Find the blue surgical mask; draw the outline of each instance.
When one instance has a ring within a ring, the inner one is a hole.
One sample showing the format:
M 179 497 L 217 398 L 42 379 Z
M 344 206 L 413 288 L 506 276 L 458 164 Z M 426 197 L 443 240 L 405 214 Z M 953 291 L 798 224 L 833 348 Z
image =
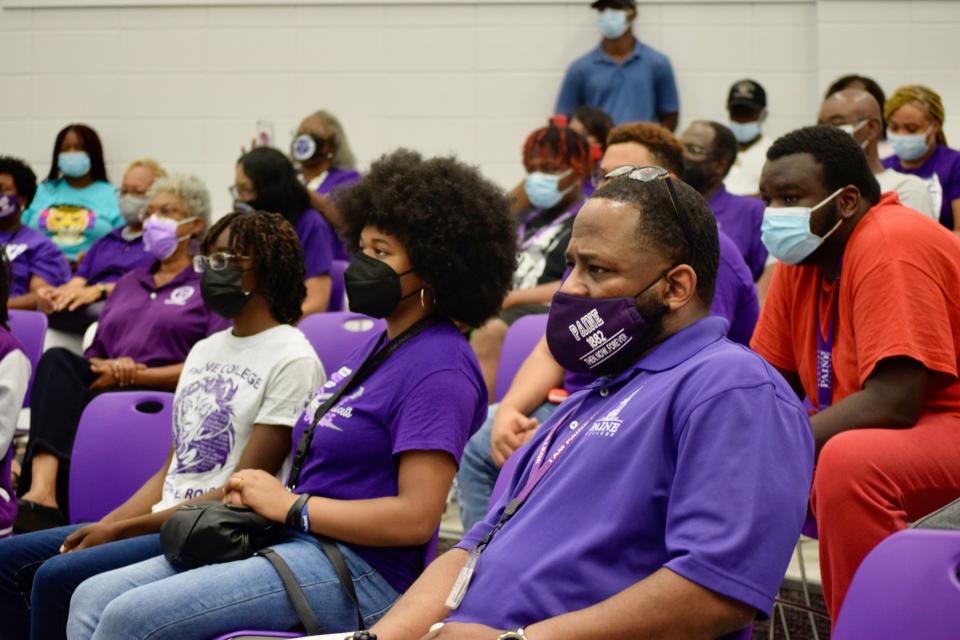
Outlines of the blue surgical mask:
M 929 130 L 923 133 L 910 135 L 895 134 L 888 131 L 887 138 L 897 157 L 902 160 L 910 161 L 917 160 L 927 153 L 929 149 L 929 145 L 927 141 Z
M 812 213 L 834 199 L 842 191 L 842 187 L 813 207 L 785 207 L 779 208 L 767 207 L 764 212 L 761 229 L 762 233 L 762 242 L 772 256 L 787 264 L 798 264 L 814 252 L 842 224 L 842 219 L 837 221 L 833 228 L 821 237 L 813 233 L 810 228 L 810 221 Z
M 863 120 L 856 124 L 850 124 L 836 125 L 836 128 L 848 134 L 856 141 L 860 144 L 861 148 L 865 148 L 869 142 L 868 140 L 861 142 L 856 139 L 856 133 L 867 124 L 868 120 Z
M 744 144 L 752 141 L 761 135 L 761 125 L 759 121 L 745 123 L 731 122 L 727 125 L 739 143 Z
M 91 161 L 89 155 L 83 151 L 72 151 L 58 153 L 58 168 L 65 176 L 72 177 L 81 177 L 86 175 L 90 172 L 91 166 Z
M 623 35 L 628 30 L 629 26 L 627 19 L 627 12 L 622 10 L 607 8 L 599 12 L 597 19 L 597 27 L 605 39 L 616 39 Z
M 549 209 L 557 205 L 568 192 L 572 189 L 573 185 L 562 191 L 559 190 L 559 183 L 570 171 L 560 175 L 555 175 L 539 172 L 533 172 L 527 175 L 524 185 L 525 192 L 532 205 L 539 209 Z

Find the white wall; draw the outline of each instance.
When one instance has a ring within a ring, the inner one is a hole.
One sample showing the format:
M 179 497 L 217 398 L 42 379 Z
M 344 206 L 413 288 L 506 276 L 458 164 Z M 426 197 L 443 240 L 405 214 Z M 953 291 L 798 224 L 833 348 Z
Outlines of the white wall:
M 341 114 L 362 164 L 401 144 L 429 153 L 455 153 L 506 186 L 521 176 L 519 157 L 523 137 L 549 115 L 566 64 L 597 43 L 593 13 L 583 4 L 352 4 L 305 6 L 143 8 L 13 9 L 0 10 L 0 152 L 26 157 L 39 173 L 48 171 L 54 133 L 70 120 L 94 125 L 104 139 L 112 179 L 118 180 L 124 164 L 135 157 L 152 154 L 174 170 L 195 172 L 206 179 L 221 211 L 228 203 L 226 191 L 240 147 L 250 141 L 258 119 L 274 120 L 278 139 L 285 144 L 300 117 L 321 106 Z M 638 25 L 640 38 L 670 55 L 680 85 L 683 123 L 696 118 L 723 118 L 726 89 L 734 80 L 751 75 L 766 86 L 770 101 L 769 132 L 778 134 L 813 120 L 821 91 L 835 76 L 852 71 L 873 75 L 889 90 L 905 82 L 923 81 L 940 90 L 948 106 L 948 133 L 960 140 L 960 130 L 950 125 L 960 118 L 960 5 L 950 0 L 820 0 L 732 2 L 641 1 Z

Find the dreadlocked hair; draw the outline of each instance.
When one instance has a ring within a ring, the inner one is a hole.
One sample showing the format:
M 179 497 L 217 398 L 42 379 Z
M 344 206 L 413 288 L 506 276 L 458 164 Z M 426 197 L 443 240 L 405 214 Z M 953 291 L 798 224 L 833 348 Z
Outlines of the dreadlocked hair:
M 556 125 L 552 119 L 550 125 L 536 130 L 529 135 L 523 146 L 523 158 L 525 166 L 535 157 L 546 156 L 559 159 L 568 165 L 574 173 L 583 178 L 592 175 L 593 169 L 588 140 L 565 125 L 561 127 Z
M 206 235 L 201 247 L 204 254 L 209 253 L 210 247 L 225 229 L 230 229 L 229 250 L 238 255 L 246 255 L 252 249 L 254 257 L 253 269 L 256 276 L 259 290 L 267 301 L 274 317 L 279 323 L 294 324 L 302 317 L 302 304 L 306 296 L 304 254 L 298 238 L 291 224 L 280 214 L 261 211 L 234 211 L 219 219 Z

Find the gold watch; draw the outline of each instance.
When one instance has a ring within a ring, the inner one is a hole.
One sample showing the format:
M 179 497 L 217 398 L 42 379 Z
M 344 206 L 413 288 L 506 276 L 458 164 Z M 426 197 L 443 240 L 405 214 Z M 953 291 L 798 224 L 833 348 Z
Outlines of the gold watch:
M 509 631 L 499 636 L 497 640 L 527 640 L 523 628 L 519 628 L 513 631 Z

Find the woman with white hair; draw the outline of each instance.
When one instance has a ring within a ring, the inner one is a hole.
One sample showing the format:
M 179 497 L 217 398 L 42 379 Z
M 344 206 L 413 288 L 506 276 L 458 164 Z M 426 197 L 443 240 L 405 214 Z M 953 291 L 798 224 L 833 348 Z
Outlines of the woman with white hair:
M 334 228 L 340 226 L 340 217 L 331 201 L 337 190 L 353 184 L 361 177 L 356 168 L 356 159 L 340 120 L 329 111 L 319 110 L 302 120 L 294 135 L 291 145 L 291 156 L 300 169 L 302 179 L 310 194 L 312 207 L 320 212 Z M 346 252 L 338 246 L 334 258 L 347 260 Z
M 153 265 L 132 270 L 117 282 L 102 312 L 94 340 L 82 357 L 60 347 L 46 351 L 38 364 L 33 388 L 30 434 L 19 485 L 19 511 L 14 532 L 38 530 L 66 524 L 66 496 L 69 462 L 77 424 L 86 405 L 100 392 L 130 387 L 171 390 L 175 389 L 186 355 L 195 342 L 230 324 L 207 309 L 200 295 L 200 276 L 191 265 L 191 239 L 201 237 L 210 220 L 210 196 L 202 181 L 194 176 L 176 175 L 155 180 L 147 194 L 149 202 L 144 211 L 144 246 L 155 258 Z

